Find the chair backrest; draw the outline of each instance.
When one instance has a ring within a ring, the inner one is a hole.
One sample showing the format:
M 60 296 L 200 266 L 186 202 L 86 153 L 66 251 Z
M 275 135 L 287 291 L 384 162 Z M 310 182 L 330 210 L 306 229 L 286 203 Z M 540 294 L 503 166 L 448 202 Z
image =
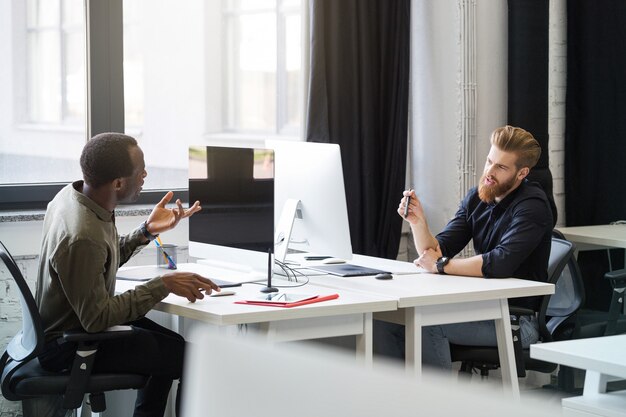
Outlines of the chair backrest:
M 565 320 L 569 315 L 568 311 L 573 309 L 572 313 L 577 310 L 580 305 L 572 298 L 572 294 L 569 290 L 571 286 L 567 277 L 571 275 L 563 273 L 574 253 L 574 247 L 573 243 L 553 236 L 552 240 L 550 256 L 548 264 L 548 283 L 555 284 L 555 293 L 548 297 L 543 297 L 538 316 L 540 336 L 543 342 L 547 342 L 552 340 L 552 333 L 559 323 L 554 322 L 550 323 L 553 315 L 561 317 Z
M 37 306 L 29 287 L 19 268 L 10 254 L 2 242 L 0 242 L 0 273 L 7 273 L 11 275 L 19 291 L 20 300 L 22 309 L 22 329 L 11 341 L 8 345 L 6 350 L 10 357 L 16 361 L 26 361 L 39 354 L 44 344 L 44 334 L 43 327 Z
M 545 315 L 545 321 L 546 329 L 550 335 L 553 335 L 557 328 L 577 311 L 582 305 L 584 301 L 584 288 L 582 279 L 574 253 L 575 247 L 573 243 L 561 238 L 553 237 L 551 251 L 551 258 L 549 269 L 549 282 L 555 284 L 555 293 L 549 297 L 545 306 L 539 313 Z M 551 271 L 550 267 L 554 264 L 554 269 Z M 555 233 L 557 237 L 561 234 Z M 554 263 L 552 261 L 554 255 Z

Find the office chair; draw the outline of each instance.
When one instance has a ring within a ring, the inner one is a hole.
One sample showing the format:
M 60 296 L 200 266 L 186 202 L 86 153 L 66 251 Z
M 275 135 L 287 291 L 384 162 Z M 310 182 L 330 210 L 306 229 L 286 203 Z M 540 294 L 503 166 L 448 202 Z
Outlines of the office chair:
M 513 337 L 518 377 L 524 377 L 527 369 L 547 373 L 554 371 L 558 365 L 531 358 L 528 349 L 522 349 L 517 316 L 537 314 L 540 338 L 540 342 L 549 342 L 555 340 L 566 340 L 572 337 L 575 327 L 575 314 L 584 301 L 584 289 L 581 276 L 574 255 L 574 244 L 566 240 L 553 237 L 548 268 L 548 283 L 555 283 L 555 294 L 543 296 L 541 302 L 539 310 L 535 312 L 531 310 L 511 307 Z M 451 354 L 453 362 L 462 361 L 459 373 L 472 373 L 474 369 L 479 369 L 482 377 L 487 377 L 490 370 L 499 368 L 499 359 L 497 347 L 464 346 L 451 344 Z
M 147 376 L 135 374 L 92 374 L 92 367 L 99 341 L 127 336 L 135 330 L 130 326 L 115 326 L 101 333 L 88 333 L 80 331 L 65 332 L 63 338 L 67 341 L 75 342 L 78 346 L 72 369 L 57 373 L 44 370 L 39 363 L 38 355 L 42 353 L 45 341 L 42 321 L 34 299 L 26 282 L 14 260 L 4 245 L 0 241 L 0 275 L 8 272 L 14 280 L 19 291 L 23 317 L 22 328 L 9 343 L 0 360 L 0 386 L 3 397 L 11 401 L 22 401 L 24 417 L 48 415 L 49 416 L 63 416 L 82 405 L 84 394 L 90 394 L 91 412 L 102 412 L 106 408 L 104 392 L 123 389 L 137 389 L 143 387 L 147 380 Z

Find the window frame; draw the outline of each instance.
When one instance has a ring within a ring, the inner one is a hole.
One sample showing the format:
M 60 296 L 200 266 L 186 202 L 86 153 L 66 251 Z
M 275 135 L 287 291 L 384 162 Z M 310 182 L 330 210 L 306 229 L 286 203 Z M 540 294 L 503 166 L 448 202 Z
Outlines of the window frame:
M 86 30 L 86 109 L 85 142 L 98 133 L 116 131 L 125 132 L 124 113 L 123 68 L 123 0 L 85 0 Z M 44 210 L 52 199 L 67 183 L 57 183 L 15 184 L 0 184 L 0 211 L 23 210 Z M 207 135 L 207 138 L 215 137 L 228 138 L 246 137 L 250 139 L 258 137 L 259 140 L 275 137 L 290 140 L 302 139 L 304 130 L 306 109 L 306 97 L 304 99 L 302 117 L 303 122 L 299 135 L 288 132 L 281 132 L 277 122 L 274 134 L 258 132 L 229 131 L 224 128 L 222 133 Z M 168 190 L 160 189 L 143 190 L 137 201 L 131 205 L 145 205 L 157 203 Z M 302 42 L 302 82 L 306 85 L 308 62 L 308 42 Z M 308 0 L 301 0 L 302 35 L 308 33 Z M 172 189 L 182 201 L 188 202 L 188 188 Z M 60 122 L 56 126 L 71 129 L 71 125 Z M 277 5 L 277 18 L 281 16 L 278 10 L 282 2 L 278 0 Z M 18 109 L 22 116 L 26 116 L 26 109 Z M 22 128 L 37 124 L 25 124 L 20 123 Z M 277 102 L 277 118 L 279 113 Z

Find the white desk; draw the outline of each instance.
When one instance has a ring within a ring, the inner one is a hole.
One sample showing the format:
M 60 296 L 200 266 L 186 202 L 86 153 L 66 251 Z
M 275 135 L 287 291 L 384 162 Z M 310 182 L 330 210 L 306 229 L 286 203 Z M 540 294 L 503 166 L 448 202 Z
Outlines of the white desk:
M 574 340 L 532 345 L 530 353 L 533 358 L 586 370 L 584 391 L 582 396 L 563 399 L 564 415 L 589 416 L 626 416 L 626 391 L 619 391 L 606 393 L 606 382 L 617 379 L 626 379 L 626 335 L 604 337 Z
M 519 279 L 488 279 L 421 273 L 412 275 L 395 275 L 392 280 L 381 281 L 371 277 L 352 277 L 348 278 L 327 276 L 311 276 L 311 282 L 333 288 L 348 289 L 387 296 L 398 300 L 398 312 L 376 313 L 374 318 L 406 325 L 406 366 L 408 371 L 420 378 L 421 372 L 421 330 L 422 326 L 495 319 L 501 368 L 505 389 L 509 389 L 514 398 L 520 398 L 511 332 L 508 299 L 517 297 L 536 296 L 554 293 L 554 285 Z
M 622 248 L 626 249 L 626 225 L 597 225 L 593 226 L 566 227 L 558 229 L 567 239 L 581 246 L 580 250 L 590 249 L 585 245 L 590 245 L 593 247 L 609 247 Z
M 191 304 L 187 299 L 174 295 L 170 295 L 156 305 L 153 309 L 221 327 L 232 325 L 258 323 L 260 332 L 265 335 L 270 342 L 278 342 L 350 335 L 355 335 L 357 339 L 357 354 L 369 366 L 372 362 L 372 313 L 397 309 L 397 300 L 388 296 L 362 293 L 345 290 L 337 290 L 311 285 L 289 289 L 280 289 L 287 292 L 325 295 L 339 293 L 338 299 L 292 308 L 273 307 L 235 304 L 237 300 L 253 299 L 262 295 L 259 291 L 261 286 L 252 284 L 245 284 L 241 287 L 227 288 L 236 291 L 235 296 L 208 297 Z M 116 286 L 116 292 L 120 293 L 136 287 L 137 282 L 118 280 Z

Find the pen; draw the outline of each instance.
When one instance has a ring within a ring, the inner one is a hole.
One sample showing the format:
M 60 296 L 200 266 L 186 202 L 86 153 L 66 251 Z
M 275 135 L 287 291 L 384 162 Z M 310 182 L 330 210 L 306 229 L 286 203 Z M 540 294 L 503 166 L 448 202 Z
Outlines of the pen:
M 403 216 L 405 219 L 408 215 L 409 207 L 411 199 L 410 195 L 409 197 L 408 195 L 407 198 L 406 204 L 404 210 Z M 409 189 L 409 192 L 413 190 L 411 189 L 413 188 Z
M 160 239 L 158 236 L 155 242 L 156 246 L 161 249 L 161 251 L 165 259 L 168 264 L 168 268 L 171 269 L 177 269 L 176 263 L 174 261 L 171 257 L 165 250 L 162 245 L 162 241 L 160 244 Z

